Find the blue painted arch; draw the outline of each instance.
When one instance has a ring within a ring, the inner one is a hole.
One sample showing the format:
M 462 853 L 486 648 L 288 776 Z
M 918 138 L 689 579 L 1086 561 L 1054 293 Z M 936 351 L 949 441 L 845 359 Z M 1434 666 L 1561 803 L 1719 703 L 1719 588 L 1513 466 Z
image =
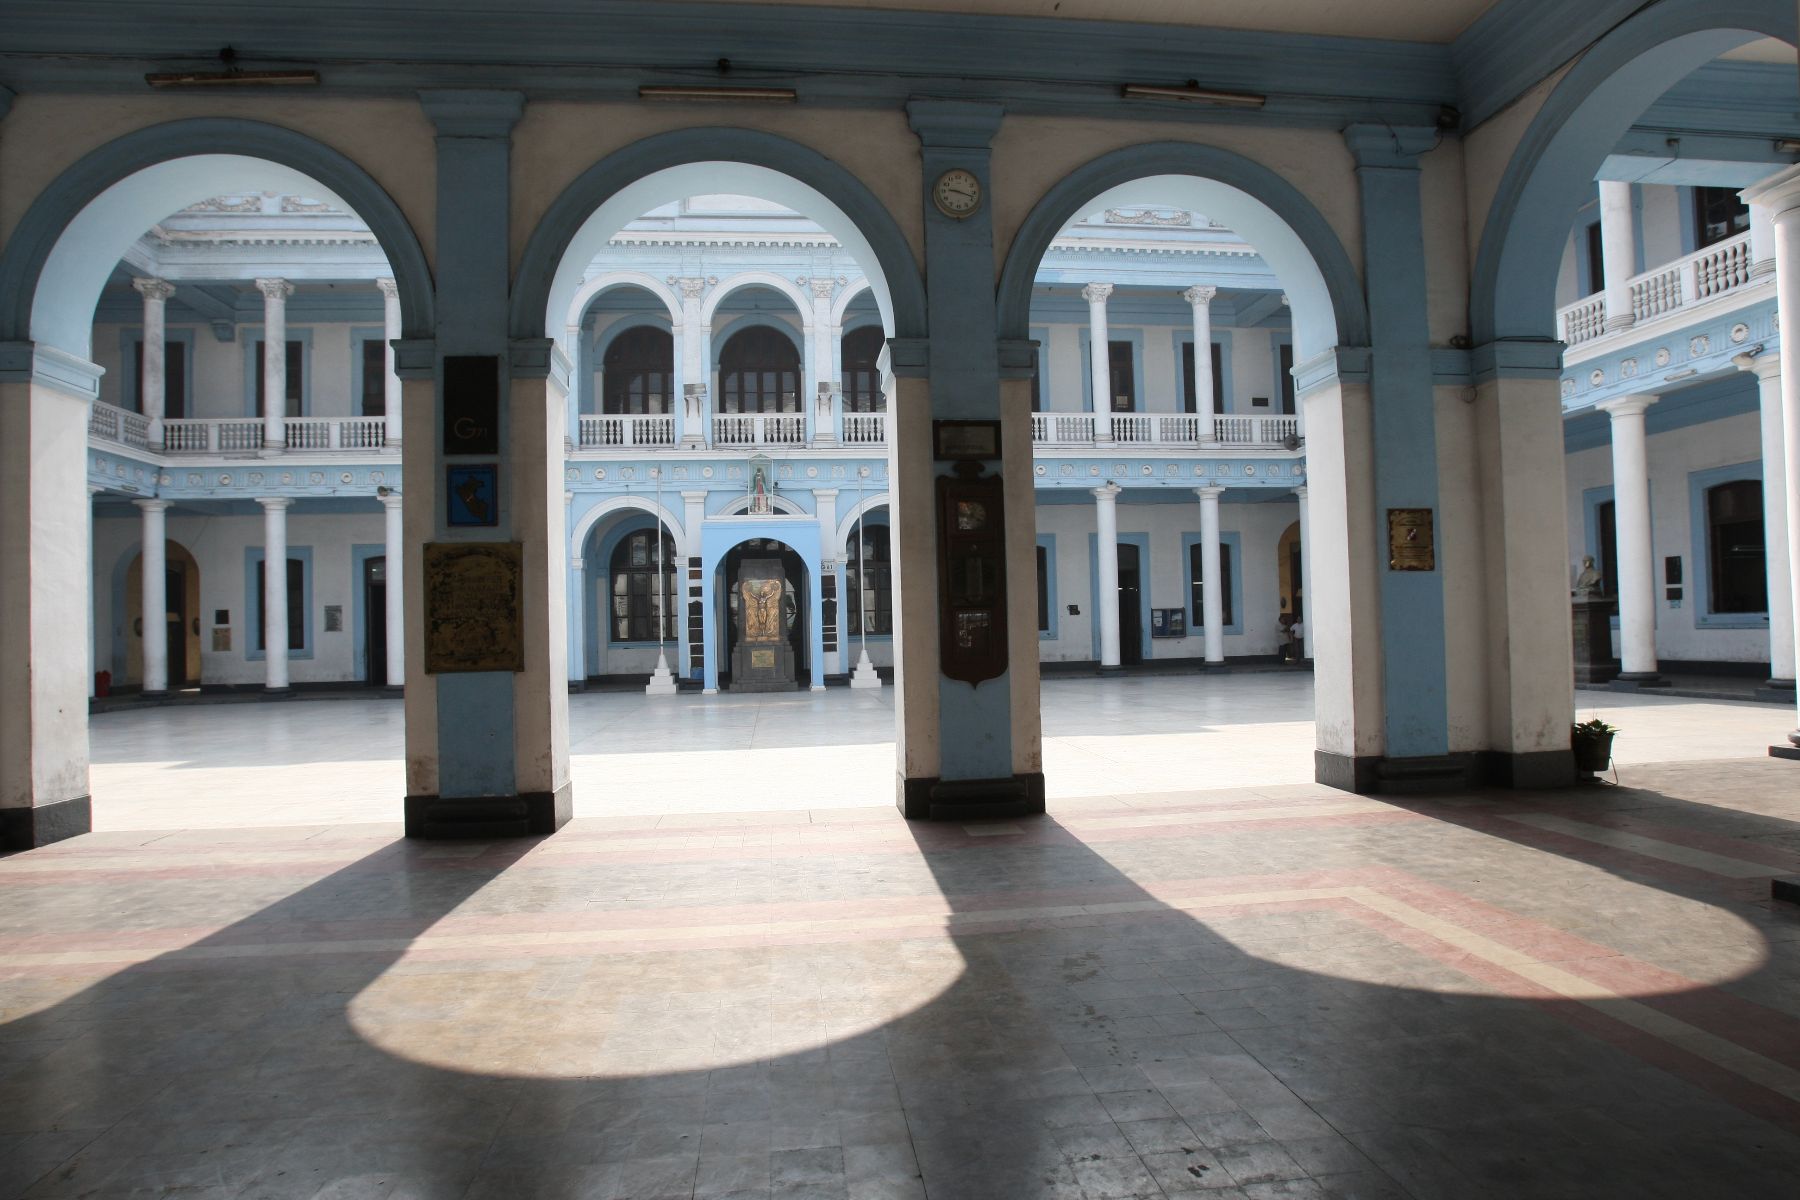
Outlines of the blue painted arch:
M 1794 0 L 1661 0 L 1623 21 L 1588 49 L 1557 85 L 1518 143 L 1489 207 L 1471 280 L 1471 339 L 1477 346 L 1497 341 L 1556 341 L 1554 291 L 1562 254 L 1577 209 L 1592 192 L 1596 171 L 1634 121 L 1674 83 L 1727 50 L 1765 36 L 1796 42 L 1797 16 Z
M 434 327 L 432 274 L 419 240 L 396 202 L 364 169 L 342 153 L 299 132 L 263 122 L 213 117 L 172 121 L 127 133 L 87 153 L 43 190 L 22 217 L 0 256 L 0 341 L 38 341 L 84 358 L 91 357 L 91 325 L 100 289 L 129 245 L 153 224 L 185 206 L 232 190 L 302 190 L 339 201 L 368 224 L 386 255 L 398 289 L 404 337 L 432 337 Z
M 835 235 L 868 274 L 892 337 L 925 337 L 926 309 L 922 277 L 908 241 L 891 213 L 873 191 L 845 167 L 808 146 L 765 132 L 725 127 L 701 127 L 655 134 L 612 153 L 584 171 L 555 199 L 529 238 L 515 279 L 510 306 L 510 327 L 513 338 L 540 338 L 557 325 L 575 293 L 587 263 L 613 233 L 652 208 L 690 195 L 724 191 L 758 195 L 800 211 Z
M 1126 147 L 1107 153 L 1075 169 L 1041 198 L 1015 234 L 1002 273 L 997 296 L 999 336 L 1007 340 L 1028 338 L 1031 293 L 1038 266 L 1054 238 L 1071 221 L 1113 205 L 1123 192 L 1192 207 L 1227 225 L 1256 247 L 1277 273 L 1289 295 L 1294 318 L 1297 358 L 1307 358 L 1336 346 L 1367 346 L 1369 325 L 1361 281 L 1341 240 L 1312 202 L 1274 171 L 1238 153 L 1201 143 L 1159 142 Z

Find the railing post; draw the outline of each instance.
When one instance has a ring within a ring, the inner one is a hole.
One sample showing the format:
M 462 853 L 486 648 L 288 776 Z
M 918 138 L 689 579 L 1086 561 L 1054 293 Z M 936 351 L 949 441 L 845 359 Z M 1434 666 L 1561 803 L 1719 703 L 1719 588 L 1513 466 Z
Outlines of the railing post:
M 342 422 L 333 420 L 327 422 L 327 448 L 333 450 L 342 449 Z
M 1678 293 L 1673 307 L 1678 307 L 1684 304 L 1701 300 L 1698 290 L 1698 257 L 1689 257 L 1680 264 Z

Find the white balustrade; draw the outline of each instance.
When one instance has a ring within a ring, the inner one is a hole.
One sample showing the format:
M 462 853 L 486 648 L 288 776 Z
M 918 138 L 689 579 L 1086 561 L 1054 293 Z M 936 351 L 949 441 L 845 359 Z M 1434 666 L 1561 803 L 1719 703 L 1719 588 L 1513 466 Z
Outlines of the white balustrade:
M 113 441 L 120 440 L 121 419 L 124 415 L 124 411 L 108 404 L 96 402 L 90 406 L 89 431 L 90 436 Z
M 848 445 L 883 445 L 886 441 L 886 413 L 846 413 L 843 417 L 843 442 Z
M 1110 440 L 1116 443 L 1131 444 L 1144 444 L 1154 441 L 1153 419 L 1149 415 L 1139 414 L 1107 414 L 1103 419 L 1110 422 Z
M 1752 254 L 1748 232 L 1714 244 L 1678 260 L 1656 267 L 1632 278 L 1628 284 L 1635 321 L 1634 326 L 1725 296 L 1751 284 Z M 1571 347 L 1605 336 L 1606 313 L 1603 294 L 1595 293 L 1559 310 L 1558 317 L 1562 340 Z
M 170 419 L 164 421 L 164 449 L 167 454 L 188 453 L 205 453 L 215 448 L 211 440 L 211 435 L 216 426 L 215 422 L 193 419 Z
M 1683 285 L 1684 269 L 1678 264 L 1635 277 L 1629 285 L 1633 311 L 1639 321 L 1650 319 L 1682 307 L 1686 290 Z
M 1603 294 L 1596 294 L 1562 310 L 1560 317 L 1562 340 L 1568 345 L 1577 345 L 1601 336 L 1605 331 L 1605 307 Z
M 1738 288 L 1749 282 L 1752 262 L 1749 235 L 1745 234 L 1708 247 L 1693 258 L 1694 292 L 1696 300 L 1704 300 Z
M 674 418 L 669 415 L 588 415 L 580 417 L 580 447 L 585 448 L 672 446 L 675 442 Z
M 386 444 L 386 417 L 358 417 L 337 421 L 337 447 L 346 450 L 382 449 Z
M 285 423 L 285 445 L 288 450 L 325 450 L 333 448 L 331 444 L 332 423 L 329 419 L 313 418 L 286 418 Z
M 1288 439 L 1299 435 L 1297 416 L 1162 414 L 1033 413 L 1032 421 L 1034 444 L 1070 446 L 1101 444 L 1183 447 L 1210 445 L 1269 448 L 1283 446 Z
M 773 446 L 802 445 L 805 441 L 805 417 L 795 414 L 718 414 L 713 417 L 713 441 L 715 445 L 738 446 Z
M 1171 416 L 1158 416 L 1157 421 L 1157 440 L 1163 443 L 1198 443 L 1204 439 L 1206 427 L 1205 419 L 1195 414 L 1182 414 Z
M 238 452 L 261 450 L 263 443 L 264 424 L 258 419 L 235 419 L 212 422 L 216 433 L 216 449 L 221 452 Z

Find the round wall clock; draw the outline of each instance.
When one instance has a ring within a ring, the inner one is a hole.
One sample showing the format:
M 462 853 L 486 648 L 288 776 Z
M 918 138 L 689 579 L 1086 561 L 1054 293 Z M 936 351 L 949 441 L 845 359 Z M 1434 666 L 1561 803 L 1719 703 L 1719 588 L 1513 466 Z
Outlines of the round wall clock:
M 946 171 L 938 177 L 932 188 L 932 198 L 937 208 L 948 217 L 963 220 L 978 210 L 982 202 L 982 189 L 980 181 L 969 171 L 957 168 Z

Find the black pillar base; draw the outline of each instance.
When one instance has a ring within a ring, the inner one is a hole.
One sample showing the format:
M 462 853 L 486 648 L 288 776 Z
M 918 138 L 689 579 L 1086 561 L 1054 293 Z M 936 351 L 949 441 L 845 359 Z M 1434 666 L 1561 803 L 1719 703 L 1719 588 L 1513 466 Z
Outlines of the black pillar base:
M 1227 664 L 1223 662 L 1218 663 L 1204 662 L 1199 670 L 1204 674 L 1227 674 L 1231 673 L 1232 668 Z
M 1039 772 L 994 779 L 945 781 L 935 777 L 900 778 L 898 790 L 898 808 L 907 820 L 974 820 L 1042 814 L 1045 810 L 1045 777 Z
M 1670 686 L 1669 681 L 1654 672 L 1640 673 L 1621 673 L 1608 682 L 1609 690 L 1628 692 L 1650 689 L 1666 688 Z
M 1480 755 L 1480 773 L 1485 782 L 1493 786 L 1516 789 L 1542 789 L 1574 786 L 1576 779 L 1573 750 L 1568 749 L 1519 753 L 1490 751 Z
M 90 796 L 84 796 L 29 808 L 0 808 L 0 850 L 12 851 L 32 849 L 90 832 L 92 828 Z
M 1769 756 L 1796 761 L 1800 761 L 1800 731 L 1789 735 L 1788 744 L 1776 744 L 1769 747 Z
M 1107 665 L 1101 664 L 1096 669 L 1098 674 L 1105 676 L 1120 674 L 1124 668 L 1119 664 L 1111 665 Z
M 1793 704 L 1796 698 L 1796 686 L 1794 680 L 1788 679 L 1770 678 L 1757 687 L 1755 693 L 1757 699 L 1764 702 Z
M 265 698 L 273 698 L 275 699 L 286 698 L 293 694 L 293 690 L 291 686 L 289 687 L 277 688 L 263 687 L 260 694 Z
M 1524 753 L 1485 752 L 1398 758 L 1375 756 L 1353 757 L 1315 750 L 1315 780 L 1324 785 L 1360 794 L 1424 794 L 1464 791 L 1483 785 L 1516 789 L 1533 789 L 1572 786 L 1575 781 L 1573 752 L 1567 749 Z
M 488 838 L 540 836 L 553 834 L 572 818 L 572 792 L 567 784 L 557 791 L 481 797 L 443 797 L 435 795 L 408 795 L 404 803 L 405 835 L 410 838 L 429 839 Z
M 1791 876 L 1787 877 L 1778 877 L 1771 879 L 1771 895 L 1773 899 L 1790 903 L 1800 904 L 1800 876 Z

